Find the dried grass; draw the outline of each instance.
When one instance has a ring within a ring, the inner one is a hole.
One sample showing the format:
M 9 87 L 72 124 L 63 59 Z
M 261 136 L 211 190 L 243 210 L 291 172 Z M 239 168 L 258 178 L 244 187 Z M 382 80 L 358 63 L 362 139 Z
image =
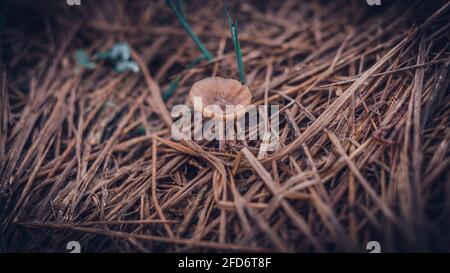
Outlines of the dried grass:
M 259 153 L 260 142 L 229 142 L 223 152 L 211 141 L 174 141 L 170 139 L 170 107 L 186 102 L 188 91 L 194 82 L 210 76 L 238 78 L 234 53 L 222 7 L 209 1 L 197 1 L 187 6 L 186 17 L 196 33 L 215 56 L 212 62 L 185 69 L 200 54 L 163 1 L 84 1 L 82 7 L 66 7 L 62 1 L 43 3 L 17 2 L 9 8 L 18 15 L 8 19 L 3 35 L 0 77 L 0 229 L 0 251 L 65 251 L 67 241 L 79 240 L 83 251 L 98 252 L 261 251 L 364 251 L 367 241 L 380 240 L 383 251 L 449 251 L 450 241 L 449 70 L 450 60 L 449 35 L 450 1 L 397 1 L 375 8 L 367 6 L 364 1 L 293 1 L 256 1 L 230 2 L 230 9 L 239 10 L 239 31 L 247 84 L 252 91 L 255 104 L 279 104 L 281 109 L 280 148 L 275 152 Z M 92 70 L 80 70 L 72 57 L 78 47 L 93 53 L 108 49 L 117 41 L 127 41 L 133 49 L 132 57 L 140 66 L 140 74 L 117 74 L 105 66 Z M 164 102 L 162 93 L 177 76 L 180 81 L 176 93 Z

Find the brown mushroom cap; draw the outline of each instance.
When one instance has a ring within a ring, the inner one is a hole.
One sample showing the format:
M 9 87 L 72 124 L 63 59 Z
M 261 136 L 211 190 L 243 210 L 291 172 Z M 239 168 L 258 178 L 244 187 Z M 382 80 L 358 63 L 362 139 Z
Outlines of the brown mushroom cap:
M 247 86 L 243 85 L 238 81 L 233 79 L 226 79 L 219 77 L 209 77 L 195 83 L 192 87 L 189 94 L 191 103 L 196 111 L 202 112 L 204 116 L 214 118 L 228 120 L 238 118 L 244 114 L 246 106 L 250 104 L 252 97 L 251 93 Z M 236 107 L 234 111 L 230 113 L 225 113 L 226 107 L 227 105 Z M 197 102 L 200 97 L 202 104 Z

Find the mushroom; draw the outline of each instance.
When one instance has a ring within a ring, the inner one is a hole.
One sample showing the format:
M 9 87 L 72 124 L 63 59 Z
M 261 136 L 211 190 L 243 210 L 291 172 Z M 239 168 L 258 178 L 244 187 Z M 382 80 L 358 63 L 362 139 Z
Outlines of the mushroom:
M 224 122 L 240 118 L 246 112 L 246 108 L 250 103 L 253 96 L 247 86 L 243 85 L 238 81 L 233 79 L 226 79 L 219 77 L 209 77 L 196 82 L 192 87 L 189 94 L 190 100 L 195 110 L 202 113 L 205 117 L 223 121 Z M 219 151 L 223 148 L 225 143 L 225 139 L 219 139 Z M 233 106 L 232 112 L 231 110 L 226 106 Z M 223 130 L 221 135 L 224 136 Z

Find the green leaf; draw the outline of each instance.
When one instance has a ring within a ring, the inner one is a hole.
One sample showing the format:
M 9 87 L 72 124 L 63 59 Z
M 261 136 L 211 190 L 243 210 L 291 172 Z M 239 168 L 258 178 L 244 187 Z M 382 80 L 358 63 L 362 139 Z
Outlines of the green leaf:
M 91 61 L 86 51 L 82 49 L 78 49 L 75 54 L 75 58 L 79 66 L 89 69 L 94 69 L 96 66 L 96 64 L 92 62 Z
M 136 73 L 139 72 L 139 67 L 137 63 L 131 59 L 131 49 L 126 42 L 120 43 L 115 43 L 112 48 L 106 51 L 98 52 L 93 59 L 98 60 L 107 60 L 111 62 L 115 71 L 118 72 L 132 71 Z
M 136 73 L 139 72 L 139 67 L 137 63 L 133 61 L 125 60 L 121 60 L 116 62 L 114 68 L 116 72 L 119 72 L 132 71 Z
M 131 58 L 131 50 L 127 43 L 117 43 L 111 48 L 109 58 L 113 59 L 117 59 L 128 60 Z
M 94 58 L 95 59 L 100 60 L 104 59 L 117 60 L 129 60 L 131 57 L 131 50 L 130 48 L 126 42 L 122 43 L 115 43 L 111 49 L 97 53 Z

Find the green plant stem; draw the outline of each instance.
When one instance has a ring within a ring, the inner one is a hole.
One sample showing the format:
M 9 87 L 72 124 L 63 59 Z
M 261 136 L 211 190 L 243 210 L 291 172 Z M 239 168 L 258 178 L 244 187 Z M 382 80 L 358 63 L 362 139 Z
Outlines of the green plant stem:
M 179 11 L 174 3 L 170 0 L 166 0 L 166 2 L 170 7 L 177 17 L 180 23 L 184 29 L 195 43 L 197 47 L 202 53 L 208 61 L 211 61 L 213 58 L 212 54 L 211 54 L 193 31 L 189 24 L 184 17 L 184 16 L 181 11 Z
M 227 19 L 231 34 L 232 38 L 233 45 L 235 52 L 236 57 L 236 61 L 238 69 L 240 81 L 242 84 L 246 84 L 245 73 L 244 64 L 242 58 L 242 51 L 241 51 L 239 39 L 238 34 L 238 25 L 237 18 L 235 22 L 232 21 L 231 18 L 228 13 L 227 3 L 226 0 L 223 0 L 224 9 Z
M 242 84 L 245 84 L 246 82 L 245 75 L 244 64 L 242 58 L 242 54 L 238 37 L 238 31 L 237 20 L 233 29 L 233 34 L 234 32 L 233 39 L 233 43 L 235 50 L 236 54 L 236 58 L 239 74 L 240 80 Z
M 186 17 L 185 16 L 185 8 L 184 10 L 185 5 L 183 4 L 185 4 L 183 0 L 175 0 L 175 5 L 177 9 L 185 20 Z

